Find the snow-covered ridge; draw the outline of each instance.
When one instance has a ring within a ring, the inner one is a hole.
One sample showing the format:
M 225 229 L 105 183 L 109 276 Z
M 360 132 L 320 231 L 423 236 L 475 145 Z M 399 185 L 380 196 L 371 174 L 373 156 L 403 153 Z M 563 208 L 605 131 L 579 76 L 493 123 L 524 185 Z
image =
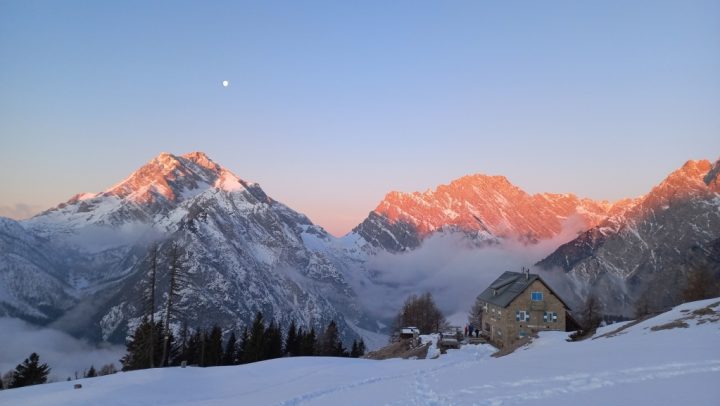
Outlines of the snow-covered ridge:
M 686 404 L 695 406 L 716 405 L 720 392 L 720 353 L 718 349 L 720 298 L 680 305 L 668 312 L 627 328 L 620 334 L 577 342 L 567 342 L 567 333 L 547 332 L 527 346 L 505 357 L 493 358 L 494 349 L 488 345 L 468 345 L 435 359 L 415 360 L 373 360 L 319 357 L 284 358 L 239 366 L 204 368 L 168 368 L 130 372 L 72 382 L 61 382 L 0 392 L 0 403 L 29 405 L 100 404 L 130 404 L 141 405 L 164 404 L 351 405 L 382 404 L 405 405 L 469 404 L 480 405 L 529 404 L 554 405 Z M 653 329 L 688 317 L 695 317 L 684 327 Z M 610 325 L 599 330 L 598 336 L 615 330 L 621 325 Z M 74 383 L 82 383 L 83 389 L 73 390 Z
M 0 288 L 0 313 L 55 323 L 61 329 L 96 340 L 124 341 L 128 326 L 132 326 L 144 310 L 138 301 L 148 267 L 148 249 L 153 241 L 160 245 L 159 269 L 167 269 L 167 254 L 170 241 L 180 241 L 185 251 L 184 262 L 193 284 L 179 303 L 191 327 L 208 327 L 215 323 L 240 332 L 258 310 L 268 318 L 287 327 L 293 320 L 300 326 L 322 328 L 332 319 L 336 320 L 344 339 L 351 341 L 367 322 L 344 278 L 343 258 L 334 247 L 335 239 L 303 215 L 268 197 L 258 184 L 245 181 L 200 152 L 181 155 L 162 153 L 121 181 L 103 192 L 76 195 L 68 201 L 29 220 L 8 223 L 7 249 L 0 243 L 5 252 L 17 252 L 23 255 L 4 258 L 0 264 L 0 280 L 15 293 L 9 294 Z M 31 249 L 44 251 L 49 259 L 37 265 Z M 24 237 L 31 250 L 16 246 Z M 157 296 L 165 294 L 162 287 Z

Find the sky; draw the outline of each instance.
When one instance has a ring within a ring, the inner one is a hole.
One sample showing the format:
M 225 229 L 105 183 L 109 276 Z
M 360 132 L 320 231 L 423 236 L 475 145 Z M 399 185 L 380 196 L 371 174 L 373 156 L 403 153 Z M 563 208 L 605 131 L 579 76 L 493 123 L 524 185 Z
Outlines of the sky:
M 516 1 L 512 2 L 334 1 L 125 1 L 121 2 L 0 0 L 0 215 L 22 218 L 60 203 L 78 192 L 102 192 L 163 151 L 178 154 L 200 150 L 244 179 L 258 182 L 269 195 L 306 215 L 338 236 L 360 223 L 390 190 L 422 191 L 471 173 L 501 174 L 528 192 L 570 192 L 593 198 L 613 200 L 643 194 L 688 159 L 718 159 L 720 147 L 720 1 Z

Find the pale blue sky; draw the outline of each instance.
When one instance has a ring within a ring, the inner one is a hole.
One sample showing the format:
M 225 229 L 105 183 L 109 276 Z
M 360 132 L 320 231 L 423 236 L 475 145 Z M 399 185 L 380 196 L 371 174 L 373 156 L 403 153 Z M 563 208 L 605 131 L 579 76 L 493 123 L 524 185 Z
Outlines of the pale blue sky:
M 720 1 L 497 1 L 390 2 L 290 1 L 179 2 L 0 1 L 0 213 L 23 203 L 33 208 L 53 206 L 77 192 L 105 190 L 163 150 L 179 154 L 200 149 L 243 178 L 259 182 L 267 192 L 339 235 L 361 221 L 389 190 L 421 191 L 469 173 L 502 174 L 527 191 L 572 192 L 585 196 L 612 200 L 642 194 L 687 159 L 716 159 L 720 154 Z M 226 90 L 220 84 L 225 78 L 232 83 Z

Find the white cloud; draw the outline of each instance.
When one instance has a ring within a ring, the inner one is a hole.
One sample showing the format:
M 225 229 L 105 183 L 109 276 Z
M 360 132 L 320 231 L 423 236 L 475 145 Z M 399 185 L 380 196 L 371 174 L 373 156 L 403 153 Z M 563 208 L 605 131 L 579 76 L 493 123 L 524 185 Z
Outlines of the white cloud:
M 38 354 L 41 362 L 47 363 L 52 369 L 49 378 L 53 380 L 64 380 L 68 377 L 74 377 L 76 371 L 80 375 L 93 364 L 97 370 L 104 364 L 113 363 L 119 369 L 120 365 L 119 360 L 125 352 L 124 346 L 111 346 L 99 347 L 82 340 L 77 339 L 63 332 L 49 328 L 36 327 L 18 319 L 10 318 L 0 318 L 0 345 L 2 349 L 0 353 L 0 373 L 4 374 L 8 371 L 13 369 L 33 352 Z
M 460 233 L 431 236 L 420 247 L 410 252 L 397 254 L 384 253 L 371 258 L 367 265 L 372 275 L 372 282 L 355 280 L 353 284 L 360 298 L 371 313 L 382 318 L 393 318 L 409 294 L 419 294 L 427 291 L 431 292 L 438 306 L 453 323 L 462 324 L 476 297 L 496 278 L 505 271 L 520 271 L 522 266 L 532 268 L 534 264 L 554 251 L 558 246 L 575 238 L 578 232 L 585 229 L 585 225 L 576 218 L 566 220 L 562 232 L 554 238 L 534 244 L 523 244 L 519 242 L 506 240 L 499 244 L 489 245 L 482 248 L 472 247 Z M 534 269 L 533 272 L 540 273 L 561 295 L 571 288 L 557 273 Z

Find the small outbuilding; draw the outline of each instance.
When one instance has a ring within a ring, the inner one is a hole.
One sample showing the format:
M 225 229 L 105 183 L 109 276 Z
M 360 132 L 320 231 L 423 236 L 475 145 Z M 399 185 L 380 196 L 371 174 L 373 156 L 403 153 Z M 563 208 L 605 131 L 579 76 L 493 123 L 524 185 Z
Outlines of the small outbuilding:
M 566 331 L 566 315 L 570 308 L 563 300 L 539 275 L 530 273 L 528 269 L 521 272 L 505 272 L 477 297 L 483 305 L 482 322 L 482 332 L 488 338 L 490 342 L 501 348 L 509 346 L 514 342 L 535 332 L 553 330 Z

